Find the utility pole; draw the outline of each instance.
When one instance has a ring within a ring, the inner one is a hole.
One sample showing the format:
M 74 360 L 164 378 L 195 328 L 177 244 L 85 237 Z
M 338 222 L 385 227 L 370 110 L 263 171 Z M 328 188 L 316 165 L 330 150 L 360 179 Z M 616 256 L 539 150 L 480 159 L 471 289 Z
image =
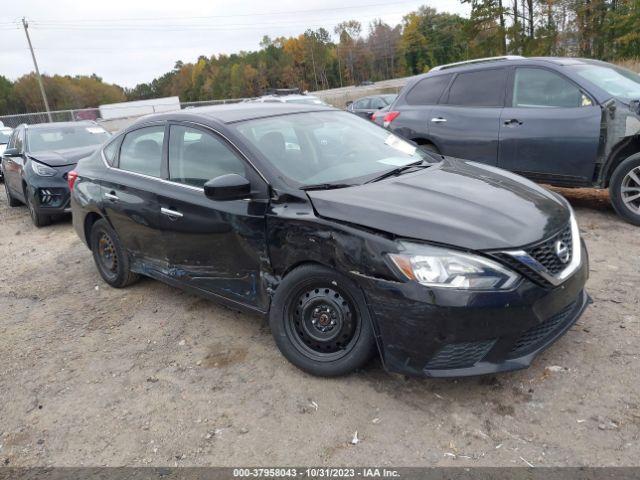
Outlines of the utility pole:
M 23 16 L 22 22 L 27 39 L 33 61 L 38 82 L 41 93 L 43 99 L 49 122 L 51 123 L 53 122 L 48 102 L 42 80 L 32 45 L 29 35 L 28 30 L 28 23 Z

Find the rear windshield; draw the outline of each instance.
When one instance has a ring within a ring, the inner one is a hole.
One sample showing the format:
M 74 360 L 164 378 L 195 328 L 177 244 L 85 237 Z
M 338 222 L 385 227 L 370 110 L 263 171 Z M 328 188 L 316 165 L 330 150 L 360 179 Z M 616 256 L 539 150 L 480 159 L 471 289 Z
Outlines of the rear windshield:
M 70 149 L 102 144 L 102 143 L 111 136 L 101 127 L 91 125 L 85 126 L 72 126 L 39 128 L 31 130 L 27 130 L 27 138 L 28 150 L 31 152 L 52 151 Z
M 340 183 L 359 184 L 390 170 L 426 160 L 430 162 L 436 161 L 433 157 L 419 150 L 415 146 L 368 121 L 349 113 L 336 111 L 319 111 L 265 118 L 243 122 L 236 125 L 237 130 L 286 178 L 303 187 L 325 183 Z
M 613 96 L 626 100 L 640 100 L 640 75 L 620 67 L 597 65 L 573 65 L 579 75 L 607 92 Z

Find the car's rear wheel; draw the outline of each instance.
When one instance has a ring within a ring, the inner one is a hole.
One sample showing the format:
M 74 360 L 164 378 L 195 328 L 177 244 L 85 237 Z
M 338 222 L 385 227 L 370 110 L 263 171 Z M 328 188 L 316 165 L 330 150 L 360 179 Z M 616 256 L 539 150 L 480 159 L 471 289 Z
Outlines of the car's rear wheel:
M 16 207 L 22 204 L 21 203 L 21 202 L 13 197 L 7 184 L 5 180 L 4 185 L 5 191 L 8 203 L 10 207 Z
M 26 201 L 27 206 L 33 223 L 38 228 L 50 225 L 52 221 L 52 217 L 50 215 L 44 214 L 38 212 L 33 201 L 32 193 L 29 187 L 25 186 L 24 193 Z
M 337 376 L 346 374 L 365 365 L 370 359 L 375 349 L 374 335 L 363 294 L 351 280 L 343 275 L 324 267 L 316 265 L 304 265 L 290 272 L 283 280 L 276 290 L 270 313 L 270 325 L 276 344 L 284 356 L 297 367 L 311 374 L 321 376 Z
M 611 178 L 610 187 L 610 199 L 614 208 L 619 215 L 629 222 L 636 225 L 640 225 L 640 154 L 635 154 L 623 161 L 615 170 Z
M 106 220 L 102 219 L 95 222 L 92 227 L 90 235 L 90 244 L 96 266 L 102 278 L 111 286 L 117 288 L 124 288 L 139 279 L 138 275 L 130 271 L 130 265 L 128 256 L 118 236 Z

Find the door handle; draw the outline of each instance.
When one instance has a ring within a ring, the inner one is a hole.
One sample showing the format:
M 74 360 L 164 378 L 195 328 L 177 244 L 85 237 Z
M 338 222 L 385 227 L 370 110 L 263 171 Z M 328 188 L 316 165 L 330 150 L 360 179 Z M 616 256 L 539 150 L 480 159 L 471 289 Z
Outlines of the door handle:
M 519 119 L 512 119 L 504 122 L 504 125 L 509 126 L 520 126 L 524 123 L 523 122 L 518 120 Z
M 447 119 L 440 117 L 435 117 L 431 119 L 431 123 L 446 123 L 447 121 Z
M 119 199 L 117 195 L 113 192 L 109 192 L 111 193 L 105 193 L 104 196 L 105 198 L 114 202 L 118 201 Z
M 162 214 L 167 216 L 173 220 L 184 217 L 183 216 L 183 214 L 177 211 L 163 207 L 162 209 L 161 207 L 161 212 Z

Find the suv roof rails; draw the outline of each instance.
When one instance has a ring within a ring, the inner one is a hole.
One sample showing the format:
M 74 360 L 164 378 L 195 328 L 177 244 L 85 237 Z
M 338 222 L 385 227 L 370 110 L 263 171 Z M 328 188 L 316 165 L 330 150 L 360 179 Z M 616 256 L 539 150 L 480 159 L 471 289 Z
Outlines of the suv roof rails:
M 459 66 L 476 64 L 481 63 L 496 61 L 507 60 L 514 60 L 523 59 L 526 57 L 515 55 L 508 55 L 504 56 L 500 56 L 481 58 L 469 60 L 447 64 L 434 67 L 429 71 L 438 71 L 447 69 Z

